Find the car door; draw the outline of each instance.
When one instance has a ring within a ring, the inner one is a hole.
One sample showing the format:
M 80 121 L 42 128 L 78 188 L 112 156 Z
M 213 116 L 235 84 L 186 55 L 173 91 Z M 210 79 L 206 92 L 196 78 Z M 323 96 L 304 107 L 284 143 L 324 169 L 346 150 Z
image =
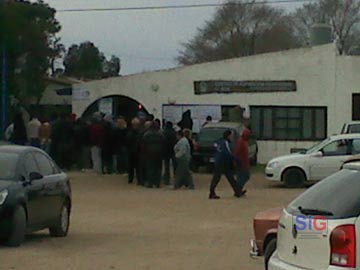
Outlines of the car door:
M 352 146 L 352 140 L 346 139 L 347 140 L 341 139 L 335 140 L 330 142 L 325 146 L 321 149 L 322 156 L 313 156 L 309 158 L 310 176 L 311 180 L 321 180 L 334 173 L 338 171 L 341 167 L 344 162 L 351 156 L 353 151 Z
M 41 174 L 44 176 L 44 191 L 45 201 L 46 205 L 44 215 L 45 213 L 45 220 L 47 224 L 48 224 L 55 220 L 59 215 L 62 204 L 61 180 L 61 176 L 59 174 L 55 169 L 53 165 L 47 156 L 40 152 L 36 152 L 34 155 Z
M 44 179 L 34 180 L 30 182 L 30 173 L 40 173 L 39 167 L 38 167 L 34 157 L 33 153 L 29 152 L 24 155 L 23 162 L 26 182 L 28 183 L 25 188 L 26 189 L 27 201 L 28 226 L 29 227 L 34 229 L 40 226 L 44 221 L 44 214 L 46 207 L 46 201 L 44 195 Z

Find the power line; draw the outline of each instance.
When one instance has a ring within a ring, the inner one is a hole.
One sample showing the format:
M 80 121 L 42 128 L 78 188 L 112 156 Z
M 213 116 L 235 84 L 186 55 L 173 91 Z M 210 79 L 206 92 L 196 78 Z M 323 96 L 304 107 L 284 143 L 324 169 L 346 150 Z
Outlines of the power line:
M 226 4 L 214 3 L 210 3 L 208 4 L 198 4 L 180 5 L 176 5 L 154 6 L 142 6 L 144 7 L 139 6 L 129 7 L 107 8 L 84 8 L 64 9 L 60 9 L 56 11 L 60 13 L 83 12 L 102 12 L 119 11 L 123 11 L 156 10 L 178 9 L 199 8 L 207 8 L 224 6 Z M 276 0 L 270 2 L 266 1 L 252 2 L 242 3 L 245 4 L 251 5 L 254 4 L 284 4 L 297 3 L 312 2 L 317 0 Z

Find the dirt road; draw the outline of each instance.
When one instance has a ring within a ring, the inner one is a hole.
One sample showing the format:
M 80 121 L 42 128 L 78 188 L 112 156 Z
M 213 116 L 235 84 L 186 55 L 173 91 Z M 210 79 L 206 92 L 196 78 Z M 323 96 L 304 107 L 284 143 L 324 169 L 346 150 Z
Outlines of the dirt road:
M 71 173 L 73 192 L 73 206 L 71 230 L 67 238 L 59 239 L 49 238 L 47 231 L 28 236 L 25 243 L 20 248 L 12 249 L 0 247 L 0 269 L 53 270 L 98 270 L 109 269 L 132 270 L 142 269 L 151 270 L 172 270 L 197 269 L 212 270 L 233 269 L 256 270 L 263 269 L 263 261 L 249 258 L 249 241 L 252 237 L 252 218 L 257 212 L 268 208 L 286 205 L 293 198 L 302 191 L 285 189 L 264 180 L 263 175 L 258 173 L 253 176 L 248 188 L 248 195 L 240 199 L 235 199 L 225 178 L 221 183 L 218 192 L 223 198 L 218 201 L 208 201 L 208 187 L 211 176 L 206 174 L 195 175 L 197 189 L 193 191 L 182 190 L 174 191 L 165 187 L 161 189 L 149 189 L 127 184 L 125 176 L 100 176 L 82 173 Z

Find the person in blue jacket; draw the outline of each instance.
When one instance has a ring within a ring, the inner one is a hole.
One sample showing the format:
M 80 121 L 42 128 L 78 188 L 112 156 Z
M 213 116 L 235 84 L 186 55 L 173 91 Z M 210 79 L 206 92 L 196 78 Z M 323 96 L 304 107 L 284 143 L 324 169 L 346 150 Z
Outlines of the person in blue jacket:
M 226 130 L 223 134 L 223 138 L 218 141 L 215 145 L 216 149 L 215 157 L 214 172 L 210 187 L 210 192 L 209 199 L 220 199 L 220 197 L 216 194 L 215 190 L 217 186 L 221 179 L 221 175 L 226 175 L 225 176 L 232 187 L 234 191 L 234 196 L 241 197 L 241 191 L 239 191 L 234 176 L 234 163 L 237 161 L 232 152 L 230 148 L 230 144 L 233 139 L 233 132 L 230 130 Z

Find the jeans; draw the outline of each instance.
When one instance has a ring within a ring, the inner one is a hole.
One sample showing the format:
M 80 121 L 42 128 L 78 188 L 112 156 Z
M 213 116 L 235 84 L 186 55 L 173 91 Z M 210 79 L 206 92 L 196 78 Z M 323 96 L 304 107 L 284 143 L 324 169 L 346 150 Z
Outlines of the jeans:
M 176 168 L 176 164 L 177 164 L 175 156 L 170 156 L 172 157 L 165 157 L 164 160 L 164 173 L 163 180 L 165 185 L 169 185 L 170 183 L 170 177 L 171 179 L 170 170 L 170 161 L 171 161 L 173 169 L 173 174 L 175 175 Z
M 248 181 L 250 178 L 250 174 L 249 170 L 243 170 L 241 169 L 237 171 L 237 185 L 240 191 L 243 190 L 243 189 L 245 185 Z
M 177 159 L 177 163 L 175 181 L 174 188 L 180 188 L 183 186 L 185 186 L 192 189 L 194 188 L 194 185 L 191 171 L 190 170 L 190 160 L 184 159 Z
M 102 163 L 101 152 L 101 148 L 97 146 L 92 146 L 91 149 L 91 157 L 93 165 L 93 169 L 96 173 L 101 174 L 102 174 Z
M 217 186 L 221 179 L 221 176 L 224 174 L 233 189 L 235 194 L 239 194 L 239 190 L 234 177 L 234 173 L 230 165 L 224 164 L 215 164 L 213 177 L 211 182 L 210 189 L 210 195 L 214 195 L 216 194 L 215 190 Z

